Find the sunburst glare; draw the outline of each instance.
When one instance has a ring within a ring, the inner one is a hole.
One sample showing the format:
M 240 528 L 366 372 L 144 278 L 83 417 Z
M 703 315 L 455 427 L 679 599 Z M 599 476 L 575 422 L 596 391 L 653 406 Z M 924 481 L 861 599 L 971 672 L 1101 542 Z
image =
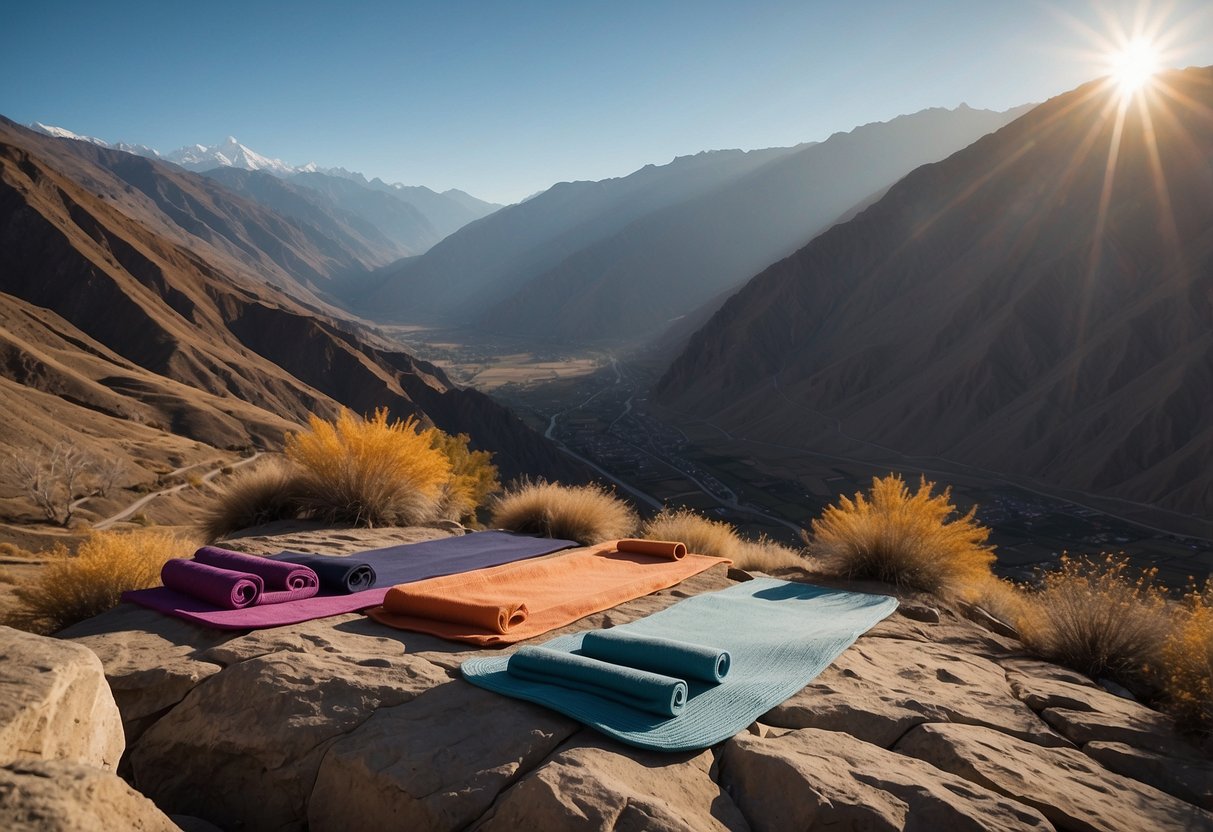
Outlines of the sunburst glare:
M 1160 68 L 1161 64 L 1159 49 L 1147 38 L 1138 38 L 1129 42 L 1124 48 L 1110 56 L 1109 61 L 1111 71 L 1110 75 L 1119 87 L 1123 95 L 1128 96 L 1143 88 Z

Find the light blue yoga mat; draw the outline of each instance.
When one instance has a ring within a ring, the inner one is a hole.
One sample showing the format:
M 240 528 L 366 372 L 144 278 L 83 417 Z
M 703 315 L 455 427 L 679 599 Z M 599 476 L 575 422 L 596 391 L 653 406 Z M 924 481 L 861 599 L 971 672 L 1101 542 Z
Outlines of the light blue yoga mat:
M 687 678 L 689 696 L 680 716 L 661 717 L 590 692 L 519 678 L 506 672 L 509 656 L 470 659 L 461 668 L 467 681 L 490 690 L 550 707 L 625 743 L 653 750 L 676 751 L 706 748 L 737 734 L 766 712 L 803 688 L 861 635 L 896 609 L 897 601 L 891 597 L 841 591 L 762 577 L 718 592 L 691 597 L 649 617 L 614 628 L 634 634 L 697 643 L 730 653 L 731 663 L 727 675 L 719 685 Z M 550 640 L 544 648 L 578 653 L 586 633 L 576 633 Z

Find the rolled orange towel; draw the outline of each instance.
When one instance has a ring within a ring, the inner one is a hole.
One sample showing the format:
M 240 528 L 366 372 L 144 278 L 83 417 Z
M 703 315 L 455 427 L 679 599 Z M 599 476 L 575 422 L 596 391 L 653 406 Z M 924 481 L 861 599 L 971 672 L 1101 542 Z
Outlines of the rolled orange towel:
M 686 545 L 682 542 L 635 539 L 620 539 L 616 545 L 617 551 L 661 557 L 677 560 L 684 558 L 688 552 Z
M 525 603 L 482 603 L 462 601 L 443 593 L 426 592 L 423 588 L 412 588 L 406 583 L 392 588 L 386 594 L 382 608 L 387 613 L 469 626 L 484 631 L 503 635 L 509 633 L 511 629 L 524 623 L 530 615 Z

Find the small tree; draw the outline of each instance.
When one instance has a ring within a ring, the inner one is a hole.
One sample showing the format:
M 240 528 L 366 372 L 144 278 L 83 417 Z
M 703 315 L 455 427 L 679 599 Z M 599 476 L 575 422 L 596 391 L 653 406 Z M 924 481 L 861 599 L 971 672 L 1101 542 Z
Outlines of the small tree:
M 126 465 L 116 457 L 105 461 L 97 463 L 94 468 L 93 475 L 94 484 L 92 491 L 96 496 L 106 497 L 126 471 Z
M 49 522 L 65 526 L 69 524 L 74 513 L 74 501 L 78 491 L 83 487 L 84 479 L 97 468 L 96 460 L 90 454 L 65 443 L 58 443 L 50 447 L 43 446 L 40 450 L 14 453 L 10 457 L 8 468 L 13 481 L 37 506 Z

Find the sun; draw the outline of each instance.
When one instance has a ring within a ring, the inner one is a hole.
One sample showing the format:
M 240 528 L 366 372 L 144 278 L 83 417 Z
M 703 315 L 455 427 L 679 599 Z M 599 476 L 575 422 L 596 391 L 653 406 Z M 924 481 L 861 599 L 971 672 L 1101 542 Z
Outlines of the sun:
M 1144 38 L 1138 38 L 1129 42 L 1119 51 L 1109 56 L 1110 75 L 1125 97 L 1130 96 L 1142 89 L 1160 68 L 1160 51 L 1154 43 Z

